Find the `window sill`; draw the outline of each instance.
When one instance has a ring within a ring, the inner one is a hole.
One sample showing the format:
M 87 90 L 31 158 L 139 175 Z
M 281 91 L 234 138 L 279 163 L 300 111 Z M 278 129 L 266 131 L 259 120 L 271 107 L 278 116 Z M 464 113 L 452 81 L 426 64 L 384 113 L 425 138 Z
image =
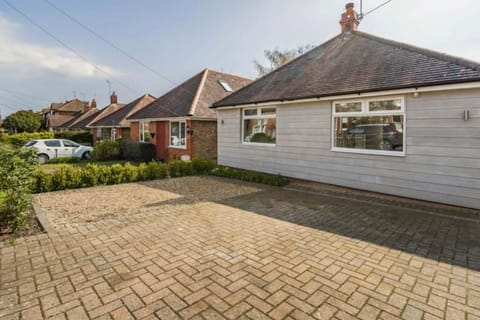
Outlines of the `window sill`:
M 245 142 L 240 143 L 243 145 L 254 146 L 261 146 L 272 147 L 276 147 L 277 145 L 278 144 L 263 143 L 259 143 Z
M 187 149 L 186 146 L 173 146 L 172 145 L 168 146 L 169 148 L 178 149 L 185 150 Z
M 332 148 L 329 150 L 333 152 L 346 153 L 362 154 L 369 155 L 392 156 L 395 157 L 406 157 L 406 155 L 405 151 L 389 151 L 371 150 L 361 149 L 341 148 Z

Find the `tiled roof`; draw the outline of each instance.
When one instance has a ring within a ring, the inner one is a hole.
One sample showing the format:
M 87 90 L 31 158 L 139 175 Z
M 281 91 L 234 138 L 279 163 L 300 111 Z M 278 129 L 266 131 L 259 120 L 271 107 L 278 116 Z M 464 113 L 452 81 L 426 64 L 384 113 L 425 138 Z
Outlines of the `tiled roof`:
M 86 117 L 79 121 L 71 125 L 70 125 L 69 129 L 87 129 L 87 126 L 93 121 L 94 121 L 100 112 L 98 109 L 91 109 Z
M 88 103 L 75 98 L 64 103 L 52 103 L 51 105 L 51 109 L 60 111 L 71 112 L 82 111 L 86 103 Z
M 138 98 L 116 111 L 90 124 L 90 127 L 110 127 L 115 126 L 124 127 L 128 127 L 129 125 L 126 119 L 128 116 L 142 109 L 148 105 L 155 100 L 155 97 L 149 94 L 146 94 Z
M 74 128 L 77 129 L 81 129 L 86 128 L 86 125 L 82 126 L 77 126 L 78 123 L 91 116 L 95 114 L 99 111 L 95 108 L 91 108 L 93 109 L 90 109 L 86 112 L 80 112 L 75 115 L 72 119 L 65 123 L 59 128 L 64 129 L 70 129 Z
M 358 31 L 353 31 L 339 35 L 283 66 L 270 73 L 224 99 L 215 103 L 214 107 L 228 106 L 273 101 L 292 100 L 385 90 L 397 89 L 477 81 L 480 81 L 480 64 L 471 61 L 397 42 L 381 38 Z
M 97 113 L 95 118 L 91 120 L 87 126 L 88 127 L 90 127 L 90 124 L 104 118 L 105 117 L 115 112 L 125 106 L 125 104 L 110 104 L 108 105 Z
M 234 91 L 239 89 L 251 82 L 251 80 L 233 75 L 206 69 L 199 73 L 157 99 L 148 106 L 128 117 L 129 120 L 152 119 L 191 116 L 205 118 L 215 118 L 215 112 L 209 109 L 212 103 L 229 95 L 231 92 L 225 90 L 217 80 L 223 80 L 227 82 Z

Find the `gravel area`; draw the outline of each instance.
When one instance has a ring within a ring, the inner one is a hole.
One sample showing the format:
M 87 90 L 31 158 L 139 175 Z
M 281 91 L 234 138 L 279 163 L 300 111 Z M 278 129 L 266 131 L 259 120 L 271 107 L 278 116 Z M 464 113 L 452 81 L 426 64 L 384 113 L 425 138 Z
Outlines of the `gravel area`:
M 220 178 L 204 176 L 189 177 L 125 184 L 62 191 L 38 194 L 34 196 L 35 203 L 58 231 L 74 232 L 80 227 L 87 227 L 91 225 L 119 224 L 128 220 L 134 220 L 136 216 L 143 217 L 149 213 L 155 215 L 158 207 L 162 206 L 162 212 L 179 210 L 180 206 L 199 202 L 218 201 L 264 190 L 266 187 L 238 182 Z

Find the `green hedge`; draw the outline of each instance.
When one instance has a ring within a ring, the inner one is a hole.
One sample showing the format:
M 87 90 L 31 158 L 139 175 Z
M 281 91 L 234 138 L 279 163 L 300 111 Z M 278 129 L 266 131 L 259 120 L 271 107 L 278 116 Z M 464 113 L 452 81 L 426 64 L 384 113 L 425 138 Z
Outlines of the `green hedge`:
M 55 138 L 63 139 L 67 139 L 81 144 L 86 144 L 91 145 L 93 141 L 93 136 L 91 131 L 65 131 L 63 132 L 55 133 Z
M 195 159 L 189 162 L 179 161 L 173 161 L 168 164 L 156 162 L 142 163 L 136 166 L 129 163 L 123 164 L 115 164 L 111 166 L 94 164 L 89 163 L 84 167 L 66 166 L 52 172 L 40 170 L 35 174 L 34 192 L 37 193 L 68 189 L 125 183 L 129 182 L 144 181 L 192 175 L 197 174 L 208 174 L 215 167 L 215 163 L 210 160 Z
M 120 143 L 121 143 L 122 156 L 126 160 L 138 162 L 150 162 L 156 158 L 156 148 L 154 144 L 150 143 L 135 142 L 129 139 L 122 139 Z
M 122 154 L 120 141 L 115 141 L 106 140 L 99 142 L 95 145 L 93 153 L 93 159 L 100 161 L 118 160 L 122 159 Z
M 61 164 L 66 163 L 64 164 L 71 163 L 78 163 L 82 160 L 80 158 L 76 157 L 56 157 L 58 158 L 53 158 L 48 160 L 47 164 Z
M 0 138 L 0 141 L 4 143 L 20 147 L 21 146 L 25 145 L 28 141 L 32 140 L 41 139 L 52 139 L 55 137 L 53 132 L 44 131 L 46 132 L 41 132 L 27 133 L 27 132 L 15 134 L 2 134 Z
M 284 186 L 289 183 L 289 179 L 279 175 L 274 175 L 256 172 L 246 170 L 227 167 L 218 167 L 211 171 L 210 175 L 216 176 L 223 177 L 245 181 L 259 183 L 276 186 Z
M 3 203 L 0 209 L 0 226 L 13 229 L 18 229 L 24 225 L 28 216 L 31 211 L 31 198 L 30 194 L 34 181 L 32 174 L 35 170 L 38 160 L 34 150 L 27 148 L 15 148 L 9 145 L 0 144 L 0 189 L 2 192 Z

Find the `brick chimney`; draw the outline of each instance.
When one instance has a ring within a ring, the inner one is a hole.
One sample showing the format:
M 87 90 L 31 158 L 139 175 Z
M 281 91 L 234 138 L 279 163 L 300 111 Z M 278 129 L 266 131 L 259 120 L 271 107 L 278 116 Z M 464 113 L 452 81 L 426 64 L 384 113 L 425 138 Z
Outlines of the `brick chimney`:
M 354 30 L 357 30 L 358 26 L 360 22 L 357 12 L 354 9 L 354 3 L 347 3 L 345 7 L 346 11 L 341 15 L 341 19 L 339 23 L 341 24 L 341 29 L 342 33 Z
M 90 110 L 90 106 L 88 102 L 85 102 L 84 105 L 83 112 L 85 113 L 89 111 Z
M 97 107 L 96 100 L 94 99 L 93 98 L 90 105 L 91 107 L 91 109 L 96 109 Z
M 115 92 L 113 92 L 110 98 L 111 98 L 111 104 L 117 104 L 118 102 L 118 98 Z

